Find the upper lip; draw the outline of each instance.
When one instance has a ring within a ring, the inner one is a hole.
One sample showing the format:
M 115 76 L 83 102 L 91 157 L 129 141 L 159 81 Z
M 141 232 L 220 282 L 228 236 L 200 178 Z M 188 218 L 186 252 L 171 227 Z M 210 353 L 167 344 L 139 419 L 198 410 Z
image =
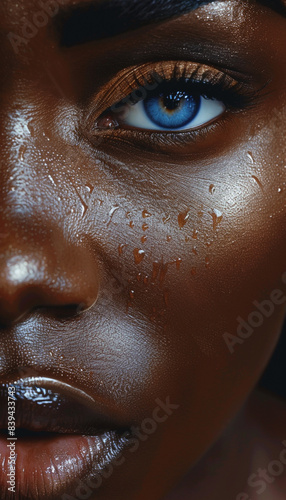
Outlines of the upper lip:
M 116 430 L 120 430 L 120 426 L 106 407 L 82 390 L 56 379 L 44 377 L 26 377 L 14 381 L 13 384 L 5 383 L 0 384 L 0 429 L 7 429 L 8 415 L 8 396 L 12 396 L 8 389 L 11 384 L 15 389 L 14 395 L 16 402 L 14 417 L 15 415 L 16 437 L 19 429 L 35 432 L 66 433 L 94 435 L 110 429 Z

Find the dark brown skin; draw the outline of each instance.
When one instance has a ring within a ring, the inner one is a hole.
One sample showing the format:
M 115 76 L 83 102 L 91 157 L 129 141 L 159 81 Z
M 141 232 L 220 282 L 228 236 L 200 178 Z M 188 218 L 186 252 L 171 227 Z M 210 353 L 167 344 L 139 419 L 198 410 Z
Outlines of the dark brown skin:
M 275 459 L 285 439 L 285 404 L 252 395 L 245 409 L 241 410 L 267 364 L 280 334 L 286 311 L 285 300 L 243 344 L 236 344 L 231 355 L 223 336 L 227 332 L 236 336 L 238 315 L 245 319 L 255 310 L 253 302 L 267 300 L 275 289 L 286 291 L 285 271 L 286 223 L 286 17 L 254 2 L 234 1 L 215 2 L 179 18 L 76 47 L 63 49 L 47 26 L 29 41 L 27 49 L 16 55 L 6 35 L 21 25 L 21 18 L 38 8 L 36 1 L 22 0 L 18 3 L 2 0 L 0 8 L 1 112 L 1 212 L 0 317 L 1 321 L 0 374 L 15 372 L 20 365 L 43 376 L 59 378 L 111 403 L 123 425 L 139 425 L 147 417 L 151 417 L 158 397 L 180 407 L 126 460 L 91 498 L 102 500 L 159 500 L 175 488 L 172 500 L 231 500 L 244 491 L 256 499 L 246 480 L 261 464 L 252 461 L 258 447 L 266 447 L 269 461 Z M 252 104 L 239 111 L 228 111 L 196 136 L 170 134 L 158 144 L 156 138 L 130 130 L 92 131 L 91 120 L 122 98 L 115 89 L 111 103 L 104 100 L 113 79 L 129 65 L 184 60 L 250 76 L 252 89 L 259 92 Z M 286 489 L 285 474 L 276 479 L 271 500 L 281 500 Z M 261 431 L 260 421 L 266 407 L 270 417 Z M 136 263 L 136 249 L 145 251 L 143 261 Z M 189 470 L 184 487 L 175 486 Z M 216 467 L 215 478 L 209 479 L 211 467 Z M 216 222 L 214 209 L 223 217 Z

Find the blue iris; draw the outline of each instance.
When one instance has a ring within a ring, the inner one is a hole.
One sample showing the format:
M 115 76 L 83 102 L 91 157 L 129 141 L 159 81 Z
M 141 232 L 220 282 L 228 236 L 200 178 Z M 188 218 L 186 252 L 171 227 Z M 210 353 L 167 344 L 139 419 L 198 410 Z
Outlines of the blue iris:
M 197 115 L 200 109 L 201 100 L 200 96 L 195 96 L 191 95 L 185 91 L 167 91 L 158 95 L 154 95 L 144 100 L 144 105 L 145 111 L 151 121 L 153 121 L 157 126 L 168 129 L 180 129 L 192 122 Z

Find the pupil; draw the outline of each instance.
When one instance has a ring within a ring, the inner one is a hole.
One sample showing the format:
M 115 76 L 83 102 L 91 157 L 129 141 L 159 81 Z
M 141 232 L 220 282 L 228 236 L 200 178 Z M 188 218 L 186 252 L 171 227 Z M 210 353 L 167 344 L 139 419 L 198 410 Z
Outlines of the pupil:
M 181 105 L 182 103 L 182 99 L 187 97 L 182 92 L 178 92 L 176 93 L 171 93 L 167 95 L 165 94 L 161 95 L 161 101 L 164 107 L 169 111 L 174 111 L 178 109 Z

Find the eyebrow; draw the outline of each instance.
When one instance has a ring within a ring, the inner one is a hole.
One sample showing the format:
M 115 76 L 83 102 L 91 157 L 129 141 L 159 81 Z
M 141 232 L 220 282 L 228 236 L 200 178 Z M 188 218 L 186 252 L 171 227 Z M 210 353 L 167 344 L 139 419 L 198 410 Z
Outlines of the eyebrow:
M 128 31 L 134 30 L 145 25 L 158 22 L 177 17 L 195 10 L 202 6 L 218 1 L 219 0 L 142 0 L 109 0 L 105 0 L 98 2 L 87 0 L 78 4 L 72 5 L 66 9 L 63 9 L 57 18 L 57 30 L 59 34 L 61 46 L 66 47 L 70 47 L 94 41 L 112 37 Z M 258 0 L 259 3 L 285 15 L 285 7 L 282 0 Z
M 88 1 L 79 5 L 72 6 L 60 16 L 58 28 L 60 32 L 60 41 L 62 46 L 68 47 L 115 36 L 128 31 L 136 29 L 144 25 L 158 22 L 185 14 L 197 9 L 202 6 L 209 4 L 218 0 L 146 0 L 142 2 L 142 0 L 107 0 L 99 3 Z

